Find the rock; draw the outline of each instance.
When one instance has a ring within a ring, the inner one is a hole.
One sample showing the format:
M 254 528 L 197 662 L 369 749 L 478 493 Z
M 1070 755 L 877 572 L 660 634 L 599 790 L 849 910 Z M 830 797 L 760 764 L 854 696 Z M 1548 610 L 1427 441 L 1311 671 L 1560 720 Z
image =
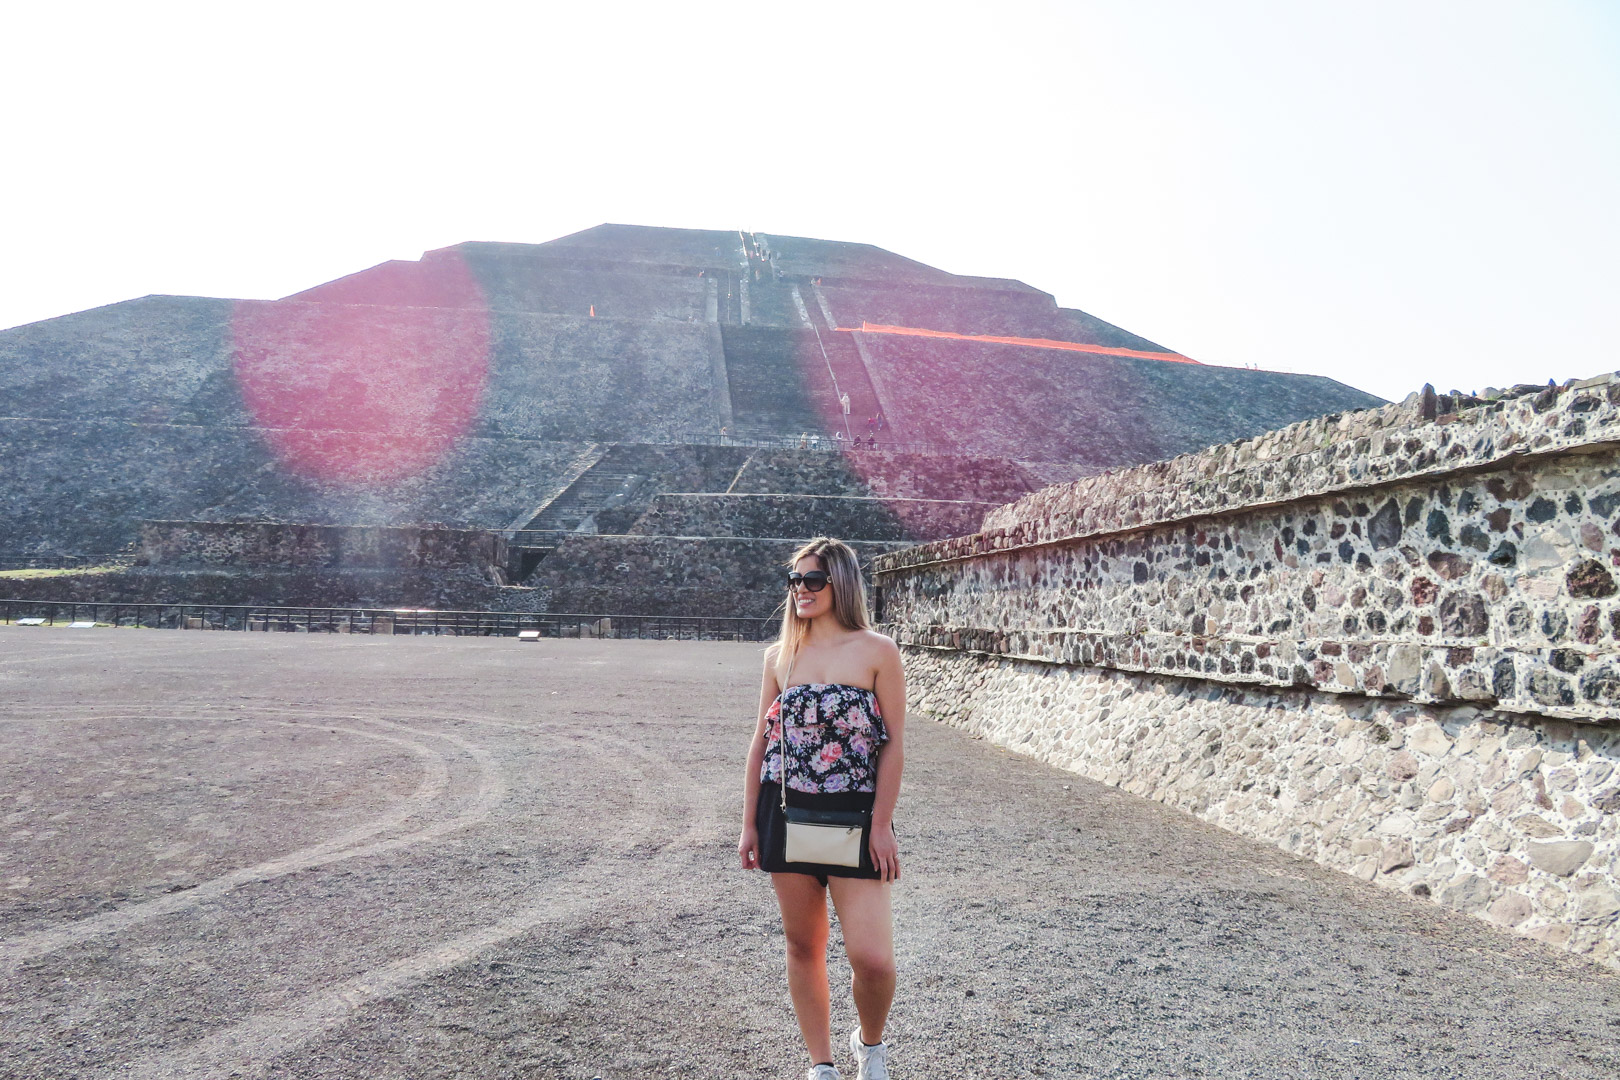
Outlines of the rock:
M 1419 766 L 1412 754 L 1403 750 L 1391 755 L 1386 765 L 1386 772 L 1392 778 L 1398 781 L 1410 780 L 1418 774 Z
M 1524 833 L 1529 836 L 1540 839 L 1545 839 L 1564 836 L 1564 830 L 1536 814 L 1525 814 L 1514 820 L 1513 824 Z
M 1367 534 L 1374 550 L 1382 550 L 1392 547 L 1400 541 L 1402 527 L 1399 508 L 1394 500 L 1388 500 L 1368 522 Z
M 1609 571 L 1597 560 L 1589 559 L 1581 562 L 1566 575 L 1566 583 L 1570 596 L 1580 598 L 1601 598 L 1611 596 L 1620 591 Z
M 1507 893 L 1497 899 L 1486 909 L 1485 916 L 1491 922 L 1504 926 L 1515 926 L 1529 918 L 1533 911 L 1530 901 L 1525 897 L 1516 893 Z
M 1560 924 L 1554 924 L 1527 931 L 1530 937 L 1561 948 L 1567 946 L 1573 932 L 1571 926 Z
M 1439 613 L 1442 628 L 1448 636 L 1468 638 L 1483 636 L 1489 630 L 1490 620 L 1483 598 L 1477 594 L 1458 590 L 1447 594 L 1440 604 Z
M 1573 705 L 1575 701 L 1574 691 L 1568 680 L 1563 676 L 1545 667 L 1531 669 L 1526 680 L 1526 688 L 1533 700 L 1542 705 L 1555 707 Z
M 1466 700 L 1478 702 L 1489 702 L 1494 700 L 1494 694 L 1489 673 L 1482 671 L 1470 669 L 1458 673 L 1454 681 L 1453 689 L 1456 696 Z
M 1395 688 L 1405 693 L 1415 692 L 1421 661 L 1421 652 L 1416 646 L 1401 645 L 1390 648 L 1389 655 L 1387 679 Z
M 1395 814 L 1382 819 L 1376 829 L 1381 834 L 1394 836 L 1411 835 L 1414 823 L 1412 818 L 1404 814 Z
M 1438 662 L 1432 662 L 1424 674 L 1422 686 L 1424 696 L 1437 701 L 1443 701 L 1451 697 L 1451 688 L 1444 669 Z
M 1500 700 L 1512 698 L 1516 692 L 1517 680 L 1514 660 L 1510 657 L 1502 657 L 1491 668 L 1491 689 L 1493 696 Z
M 1491 894 L 1491 884 L 1483 877 L 1473 874 L 1464 874 L 1451 882 L 1440 894 L 1441 902 L 1459 911 L 1470 912 L 1478 911 L 1490 902 Z
M 1525 883 L 1528 879 L 1529 867 L 1521 860 L 1512 856 L 1503 856 L 1495 861 L 1487 874 L 1493 880 L 1505 885 L 1516 885 Z
M 1380 865 L 1381 872 L 1386 873 L 1412 866 L 1414 862 L 1413 848 L 1409 841 L 1402 841 L 1385 847 Z
M 1442 757 L 1449 752 L 1452 746 L 1452 740 L 1437 723 L 1424 723 L 1416 726 L 1409 732 L 1406 745 L 1411 750 L 1431 757 Z
M 1574 873 L 1590 857 L 1594 846 L 1588 841 L 1555 841 L 1529 844 L 1530 861 L 1535 868 L 1556 876 L 1566 877 Z
M 1581 676 L 1579 684 L 1581 695 L 1586 701 L 1600 705 L 1609 706 L 1620 703 L 1620 669 L 1611 664 L 1605 664 L 1588 671 Z
M 1576 908 L 1576 919 L 1585 922 L 1606 921 L 1612 919 L 1620 910 L 1620 894 L 1609 884 L 1599 881 L 1593 881 L 1578 887 L 1575 892 Z
M 1566 564 L 1575 552 L 1575 548 L 1568 538 L 1553 530 L 1543 530 L 1527 538 L 1521 550 L 1523 568 L 1532 572 L 1560 567 Z
M 1433 602 L 1438 593 L 1438 587 L 1435 582 L 1425 577 L 1417 577 L 1410 583 L 1410 591 L 1412 602 L 1416 605 L 1426 605 Z
M 1447 777 L 1441 777 L 1432 784 L 1425 794 L 1427 799 L 1433 802 L 1442 803 L 1449 802 L 1455 793 L 1455 783 Z
M 1449 552 L 1433 552 L 1427 558 L 1428 565 L 1444 580 L 1453 581 L 1465 576 L 1471 568 L 1472 563 L 1467 557 Z

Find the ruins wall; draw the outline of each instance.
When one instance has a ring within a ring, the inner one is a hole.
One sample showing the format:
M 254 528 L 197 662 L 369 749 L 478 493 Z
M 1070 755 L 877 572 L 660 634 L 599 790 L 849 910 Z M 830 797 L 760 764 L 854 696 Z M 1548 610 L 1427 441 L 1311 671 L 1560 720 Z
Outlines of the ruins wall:
M 848 450 L 841 452 L 779 450 L 758 450 L 735 476 L 730 493 L 807 493 L 894 498 L 958 500 L 1003 503 L 1023 496 L 1041 485 L 1017 463 L 1001 458 Z M 863 423 L 856 423 L 858 436 L 864 431 Z
M 39 578 L 6 577 L 3 591 L 6 599 L 95 604 L 144 603 L 333 608 L 369 607 L 472 611 L 545 612 L 547 594 L 531 588 L 495 584 L 489 576 L 471 568 L 436 570 L 349 570 L 267 567 L 244 573 L 239 570 L 171 567 L 84 571 Z
M 113 552 L 135 541 L 139 519 L 226 519 L 396 526 L 432 521 L 463 528 L 503 529 L 554 494 L 582 455 L 601 452 L 594 444 L 466 437 L 450 447 L 441 460 L 414 475 L 361 486 L 301 478 L 276 467 L 274 456 L 256 431 L 240 428 L 91 419 L 11 421 L 0 426 L 0 458 L 11 481 L 0 485 L 0 551 Z
M 974 527 L 993 504 L 971 502 L 814 495 L 677 493 L 656 495 L 647 512 L 630 531 L 637 535 L 794 537 L 835 536 L 857 542 L 864 540 L 895 541 L 955 535 Z
M 149 567 L 261 567 L 420 571 L 469 568 L 494 580 L 503 572 L 507 562 L 506 542 L 498 533 L 426 527 L 384 527 L 251 522 L 145 521 L 140 524 L 139 563 Z
M 544 591 L 550 611 L 620 614 L 769 617 L 777 613 L 785 592 L 786 562 L 801 540 L 734 537 L 711 537 L 570 535 L 521 584 Z M 856 548 L 868 566 L 875 555 L 904 546 L 899 543 L 863 543 Z
M 1324 418 L 1187 456 L 1043 490 L 987 515 L 983 531 L 880 557 L 875 568 L 881 615 L 904 648 L 919 708 L 1039 757 L 1384 885 L 1395 886 L 1615 965 L 1620 959 L 1620 589 L 1620 380 L 1606 377 L 1486 400 L 1437 398 Z

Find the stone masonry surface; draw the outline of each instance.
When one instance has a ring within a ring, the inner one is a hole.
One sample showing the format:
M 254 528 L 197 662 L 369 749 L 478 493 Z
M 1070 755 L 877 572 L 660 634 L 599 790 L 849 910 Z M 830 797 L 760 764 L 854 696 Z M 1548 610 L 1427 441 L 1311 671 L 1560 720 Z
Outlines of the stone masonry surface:
M 140 524 L 140 560 L 148 566 L 245 566 L 311 567 L 357 569 L 447 570 L 466 567 L 493 576 L 506 568 L 506 542 L 497 534 L 485 531 L 436 528 L 321 525 L 248 522 L 147 521 Z
M 907 668 L 917 710 L 1058 766 L 1185 810 L 1198 817 L 1380 885 L 1398 888 L 1620 967 L 1620 772 L 1620 730 L 1557 722 L 1536 723 L 1467 706 L 1434 707 L 1304 691 L 1231 686 L 1073 665 L 1053 665 L 946 650 L 908 649 Z
M 1613 718 L 1620 707 L 1620 601 L 1612 570 L 1620 556 L 1620 381 L 1497 401 L 1456 415 L 1458 421 L 1393 428 L 1412 408 L 1401 406 L 1305 423 L 1257 440 L 1038 492 L 987 516 L 985 532 L 912 548 L 878 561 L 886 609 L 906 643 L 963 647 L 1030 658 L 1446 703 L 1469 703 L 1582 720 Z
M 1620 380 L 1607 377 L 1481 399 L 1416 395 L 1401 405 L 1307 422 L 1252 440 L 1038 492 L 988 515 L 982 532 L 878 557 L 880 615 L 903 645 L 929 707 L 1005 742 L 1344 869 L 1394 884 L 1614 964 L 1620 939 L 1616 822 L 1620 812 L 1620 585 Z
M 830 535 L 857 541 L 886 541 L 913 540 L 949 535 L 979 520 L 990 506 L 976 502 L 787 494 L 746 494 L 670 493 L 656 496 L 648 513 L 628 531 L 640 535 L 799 537 Z

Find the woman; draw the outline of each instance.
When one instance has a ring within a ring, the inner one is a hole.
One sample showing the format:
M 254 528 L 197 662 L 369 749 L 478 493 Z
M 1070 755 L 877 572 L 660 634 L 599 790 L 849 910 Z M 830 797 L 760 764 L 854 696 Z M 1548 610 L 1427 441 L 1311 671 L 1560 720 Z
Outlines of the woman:
M 766 651 L 758 722 L 746 758 L 744 817 L 738 850 L 743 868 L 769 871 L 784 922 L 789 988 L 801 1032 L 812 1062 L 808 1080 L 840 1080 L 832 1055 L 826 951 L 829 933 L 827 898 L 831 893 L 853 972 L 853 996 L 860 1023 L 849 1038 L 860 1080 L 888 1080 L 884 1028 L 895 984 L 890 886 L 901 875 L 893 818 L 901 780 L 905 687 L 899 651 L 892 639 L 871 630 L 857 554 L 845 543 L 822 536 L 802 546 L 790 561 L 789 593 L 778 642 Z M 858 867 L 786 861 L 782 787 L 786 771 L 787 800 L 793 807 L 867 811 L 870 815 Z

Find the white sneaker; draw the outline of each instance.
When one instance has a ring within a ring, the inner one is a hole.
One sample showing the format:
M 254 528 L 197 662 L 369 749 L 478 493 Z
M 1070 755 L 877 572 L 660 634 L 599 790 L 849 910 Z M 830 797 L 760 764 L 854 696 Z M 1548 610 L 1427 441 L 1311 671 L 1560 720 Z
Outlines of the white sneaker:
M 819 1064 L 812 1067 L 807 1074 L 807 1080 L 842 1080 L 841 1073 L 831 1064 Z
M 880 1043 L 874 1046 L 868 1046 L 862 1041 L 860 1028 L 858 1026 L 850 1035 L 850 1045 L 858 1066 L 857 1080 L 890 1080 L 886 1066 L 887 1043 Z

